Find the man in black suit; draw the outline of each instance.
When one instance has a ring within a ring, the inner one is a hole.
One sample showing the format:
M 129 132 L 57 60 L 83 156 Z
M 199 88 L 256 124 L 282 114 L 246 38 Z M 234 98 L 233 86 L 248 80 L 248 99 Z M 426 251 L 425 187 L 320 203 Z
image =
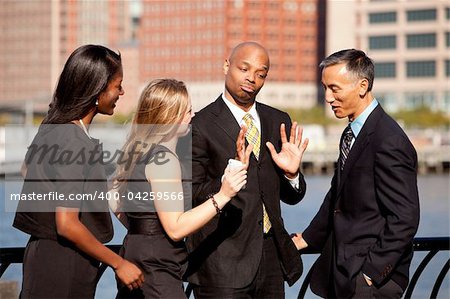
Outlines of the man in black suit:
M 207 225 L 189 238 L 187 242 L 190 258 L 188 279 L 194 286 L 195 298 L 277 298 L 284 297 L 284 279 L 291 285 L 300 277 L 302 270 L 300 255 L 283 225 L 280 206 L 280 199 L 291 205 L 299 202 L 305 194 L 306 186 L 303 176 L 299 170 L 301 159 L 308 143 L 307 139 L 302 143 L 302 131 L 295 122 L 292 126 L 288 114 L 255 101 L 256 96 L 263 85 L 269 69 L 269 58 L 266 50 L 260 45 L 254 42 L 244 42 L 235 47 L 223 66 L 225 77 L 225 92 L 212 103 L 197 113 L 192 122 L 192 154 L 193 202 L 194 206 L 199 205 L 220 189 L 222 171 L 230 158 L 243 157 L 246 143 L 254 150 L 246 163 L 248 167 L 248 175 L 246 187 Z M 285 132 L 290 132 L 289 141 Z
M 310 285 L 313 292 L 320 296 L 328 298 L 400 298 L 407 286 L 409 278 L 409 268 L 413 253 L 412 242 L 419 223 L 419 203 L 417 185 L 417 157 L 414 147 L 398 124 L 386 114 L 371 93 L 374 77 L 374 64 L 362 51 L 351 49 L 337 52 L 326 58 L 320 65 L 322 69 L 322 83 L 325 90 L 325 99 L 330 105 L 337 118 L 348 118 L 349 123 L 341 139 L 340 155 L 336 171 L 329 190 L 319 211 L 303 234 L 298 234 L 293 238 L 299 250 L 309 246 L 323 251 L 314 266 Z

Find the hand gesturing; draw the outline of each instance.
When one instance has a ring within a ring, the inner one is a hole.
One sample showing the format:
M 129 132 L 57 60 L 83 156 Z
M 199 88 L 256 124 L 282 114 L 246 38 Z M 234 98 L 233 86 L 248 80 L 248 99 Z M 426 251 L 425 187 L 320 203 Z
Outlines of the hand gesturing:
M 283 170 L 288 178 L 295 178 L 299 170 L 301 161 L 304 153 L 307 147 L 309 141 L 307 137 L 302 143 L 303 128 L 297 126 L 297 122 L 294 122 L 291 128 L 289 141 L 287 138 L 285 127 L 285 124 L 281 124 L 280 129 L 281 140 L 282 144 L 281 151 L 277 153 L 272 143 L 266 141 L 266 146 L 268 147 L 271 154 L 272 158 L 279 168 Z M 298 131 L 296 134 L 297 128 L 298 127 Z
M 236 158 L 234 159 L 241 161 L 244 165 L 245 163 L 245 168 L 243 169 L 248 169 L 249 163 L 249 158 L 251 154 L 253 149 L 253 145 L 249 144 L 246 148 L 245 143 L 245 136 L 247 131 L 247 127 L 244 125 L 242 125 L 236 142 Z

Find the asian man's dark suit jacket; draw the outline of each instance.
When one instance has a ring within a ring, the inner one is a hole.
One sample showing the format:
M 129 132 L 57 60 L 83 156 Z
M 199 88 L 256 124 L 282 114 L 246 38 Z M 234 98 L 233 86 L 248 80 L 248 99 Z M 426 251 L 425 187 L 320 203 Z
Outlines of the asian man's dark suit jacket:
M 187 245 L 190 256 L 189 261 L 188 280 L 197 285 L 205 285 L 213 287 L 241 288 L 250 284 L 256 275 L 261 259 L 263 243 L 262 222 L 263 212 L 262 203 L 264 203 L 271 222 L 274 238 L 279 254 L 281 264 L 285 279 L 291 286 L 302 274 L 302 265 L 300 255 L 283 225 L 280 206 L 280 199 L 287 204 L 297 204 L 305 194 L 306 185 L 302 174 L 299 175 L 299 190 L 294 189 L 273 161 L 265 143 L 270 140 L 279 153 L 281 147 L 280 132 L 280 124 L 284 122 L 290 131 L 291 123 L 288 114 L 257 102 L 256 109 L 261 121 L 261 148 L 259 161 L 251 154 L 246 187 L 223 208 L 223 212 L 217 215 L 205 226 L 187 239 Z M 222 96 L 196 114 L 192 122 L 192 168 L 193 190 L 193 206 L 201 204 L 220 189 L 222 176 L 229 159 L 236 157 L 236 142 L 240 127 L 236 120 L 222 98 Z
M 354 143 L 342 172 L 338 165 L 329 190 L 319 211 L 302 235 L 310 247 L 321 249 L 322 253 L 315 263 L 310 286 L 313 292 L 323 297 L 330 297 L 329 290 L 334 289 L 336 298 L 348 298 L 353 295 L 355 288 L 355 277 L 360 271 L 372 279 L 373 283 L 378 286 L 391 279 L 405 290 L 409 277 L 409 268 L 413 253 L 412 242 L 418 226 L 419 218 L 419 203 L 417 185 L 417 157 L 415 149 L 399 125 L 378 105 L 369 116 Z

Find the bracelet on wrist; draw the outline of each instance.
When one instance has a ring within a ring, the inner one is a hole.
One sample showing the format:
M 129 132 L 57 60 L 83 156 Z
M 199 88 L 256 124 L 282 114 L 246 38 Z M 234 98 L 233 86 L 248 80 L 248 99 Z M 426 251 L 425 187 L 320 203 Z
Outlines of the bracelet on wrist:
M 214 196 L 211 197 L 212 203 L 214 206 L 216 210 L 217 215 L 218 214 L 222 213 L 222 211 L 219 207 L 218 204 L 215 199 Z

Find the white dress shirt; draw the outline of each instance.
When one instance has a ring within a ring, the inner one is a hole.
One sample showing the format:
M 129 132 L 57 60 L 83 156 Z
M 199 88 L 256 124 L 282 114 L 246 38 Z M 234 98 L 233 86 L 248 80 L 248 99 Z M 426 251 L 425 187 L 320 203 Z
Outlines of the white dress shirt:
M 261 123 L 260 118 L 257 112 L 255 103 L 253 104 L 248 112 L 245 111 L 229 101 L 225 96 L 223 92 L 222 97 L 222 98 L 225 103 L 240 126 L 245 123 L 243 119 L 246 114 L 248 113 L 252 116 L 254 125 L 255 125 L 261 135 Z M 299 175 L 297 174 L 296 178 L 290 179 L 285 176 L 293 187 L 298 190 L 299 188 Z M 266 145 L 261 142 L 261 147 L 265 146 Z

